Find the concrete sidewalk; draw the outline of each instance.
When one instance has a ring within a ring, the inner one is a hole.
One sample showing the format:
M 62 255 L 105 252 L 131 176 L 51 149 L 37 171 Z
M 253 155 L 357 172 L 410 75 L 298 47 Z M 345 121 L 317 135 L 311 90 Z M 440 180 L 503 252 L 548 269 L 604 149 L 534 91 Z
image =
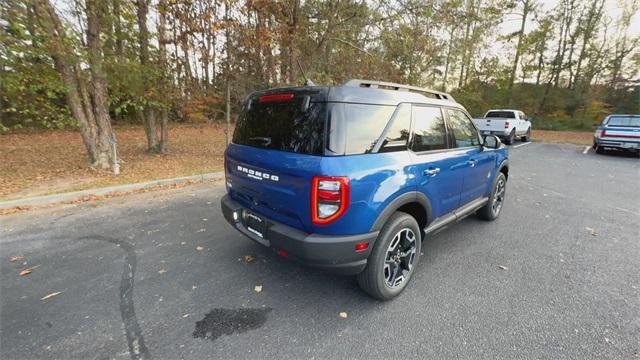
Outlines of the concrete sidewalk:
M 18 199 L 0 202 L 0 209 L 10 208 L 24 206 L 40 206 L 76 200 L 88 196 L 97 196 L 110 194 L 110 193 L 134 191 L 142 189 L 165 185 L 170 185 L 182 183 L 190 181 L 196 181 L 220 179 L 224 177 L 224 172 L 216 172 L 190 176 L 157 180 L 139 183 L 120 185 L 79 191 Z

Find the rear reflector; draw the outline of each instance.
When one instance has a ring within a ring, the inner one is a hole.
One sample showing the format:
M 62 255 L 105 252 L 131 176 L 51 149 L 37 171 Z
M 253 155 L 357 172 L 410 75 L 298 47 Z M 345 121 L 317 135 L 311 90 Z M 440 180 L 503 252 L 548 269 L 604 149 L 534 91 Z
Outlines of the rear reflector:
M 505 129 L 508 129 L 510 124 L 508 121 L 505 121 L 504 126 Z
M 283 102 L 292 100 L 294 98 L 294 94 L 290 93 L 285 93 L 283 94 L 264 95 L 259 97 L 259 101 L 264 103 L 269 102 Z
M 279 256 L 287 258 L 289 257 L 289 253 L 285 250 L 284 249 L 280 249 L 277 253 Z
M 369 244 L 368 242 L 364 242 L 362 243 L 357 243 L 355 246 L 355 251 L 357 252 L 361 252 L 366 250 L 367 249 L 368 249 Z

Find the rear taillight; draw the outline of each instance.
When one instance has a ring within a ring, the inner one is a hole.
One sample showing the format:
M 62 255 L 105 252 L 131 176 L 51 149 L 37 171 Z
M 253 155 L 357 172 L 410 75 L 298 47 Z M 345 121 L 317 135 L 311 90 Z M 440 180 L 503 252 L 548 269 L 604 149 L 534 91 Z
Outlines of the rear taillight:
M 332 177 L 316 176 L 312 178 L 311 201 L 311 205 L 312 223 L 321 225 L 330 223 L 338 218 L 345 213 L 349 205 L 350 199 L 350 190 L 348 177 Z
M 505 121 L 504 126 L 505 129 L 508 129 L 510 124 L 508 121 Z
M 604 128 L 601 132 L 600 137 L 604 137 L 609 136 L 606 134 L 606 130 Z

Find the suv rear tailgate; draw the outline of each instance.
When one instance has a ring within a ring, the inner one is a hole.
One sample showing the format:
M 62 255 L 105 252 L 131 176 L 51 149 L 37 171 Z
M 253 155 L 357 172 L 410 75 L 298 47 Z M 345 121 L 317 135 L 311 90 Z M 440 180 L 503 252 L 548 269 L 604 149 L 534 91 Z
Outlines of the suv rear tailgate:
M 321 157 L 317 156 L 264 149 L 258 149 L 248 146 L 232 144 L 227 148 L 225 169 L 227 186 L 230 196 L 247 208 L 275 221 L 300 229 L 309 229 L 310 209 L 310 187 L 312 177 L 319 172 Z
M 310 190 L 312 176 L 319 174 L 324 146 L 324 132 L 326 121 L 325 89 L 321 88 L 287 88 L 252 94 L 246 103 L 234 131 L 233 142 L 227 149 L 225 157 L 226 165 L 227 186 L 230 196 L 258 216 L 262 215 L 274 221 L 282 223 L 298 229 L 310 230 Z
M 477 118 L 473 119 L 475 126 L 481 131 L 502 132 L 510 126 L 506 124 L 509 119 L 499 118 Z

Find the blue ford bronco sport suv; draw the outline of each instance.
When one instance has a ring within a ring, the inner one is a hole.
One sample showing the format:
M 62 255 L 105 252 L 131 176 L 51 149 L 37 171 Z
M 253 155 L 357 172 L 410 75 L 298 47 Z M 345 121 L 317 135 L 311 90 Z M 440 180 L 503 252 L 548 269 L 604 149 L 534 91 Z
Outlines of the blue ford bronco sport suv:
M 346 274 L 357 275 L 360 286 L 373 297 L 384 300 L 397 296 L 407 285 L 418 263 L 423 239 L 450 224 L 476 212 L 488 221 L 497 218 L 502 207 L 509 167 L 507 151 L 496 136 L 481 137 L 465 109 L 448 94 L 420 88 L 376 81 L 352 80 L 335 87 L 308 86 L 272 89 L 253 93 L 248 97 L 225 155 L 226 194 L 220 202 L 225 219 L 240 232 L 262 245 L 273 248 L 279 255 L 310 265 Z

